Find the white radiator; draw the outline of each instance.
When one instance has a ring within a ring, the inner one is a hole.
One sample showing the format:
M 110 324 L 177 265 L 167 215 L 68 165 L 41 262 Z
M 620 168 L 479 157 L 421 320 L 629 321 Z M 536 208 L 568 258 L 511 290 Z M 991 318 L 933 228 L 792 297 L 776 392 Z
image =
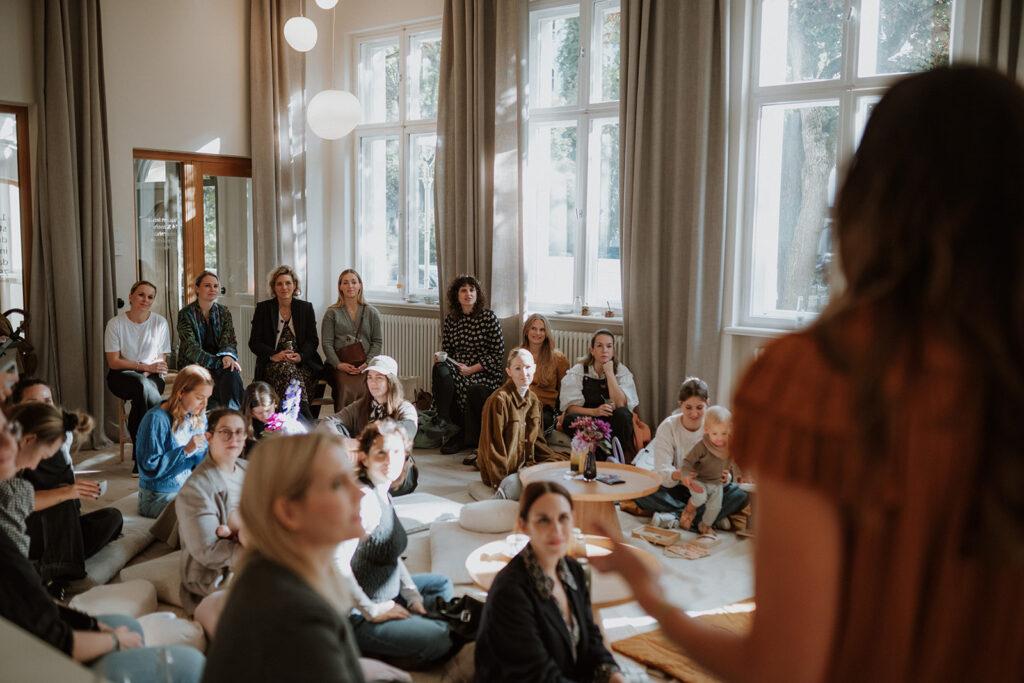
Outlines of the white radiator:
M 575 364 L 579 358 L 587 355 L 590 342 L 593 332 L 568 331 L 553 328 L 552 333 L 557 348 L 562 351 L 569 360 L 570 366 Z M 623 335 L 614 335 L 616 356 L 619 359 L 623 358 Z
M 398 363 L 400 376 L 404 378 L 415 378 L 414 380 L 404 379 L 403 384 L 408 399 L 413 400 L 414 388 L 430 389 L 434 352 L 440 350 L 440 325 L 437 317 L 419 317 L 383 314 L 382 318 L 383 336 L 383 354 L 393 357 Z

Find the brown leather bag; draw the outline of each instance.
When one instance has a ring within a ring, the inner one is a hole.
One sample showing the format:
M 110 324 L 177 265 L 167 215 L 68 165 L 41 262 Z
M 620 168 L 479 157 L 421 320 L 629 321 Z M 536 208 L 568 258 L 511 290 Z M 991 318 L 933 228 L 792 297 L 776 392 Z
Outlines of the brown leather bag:
M 365 307 L 364 305 L 360 310 L 356 334 L 356 341 L 353 343 L 340 348 L 336 349 L 336 354 L 341 362 L 350 364 L 358 368 L 365 363 L 367 359 L 365 350 L 362 344 L 358 339 L 361 332 L 363 314 Z
M 643 449 L 652 439 L 652 431 L 649 425 L 640 420 L 638 415 L 635 411 L 632 413 L 633 431 L 633 453 L 629 457 L 630 463 L 637 452 Z

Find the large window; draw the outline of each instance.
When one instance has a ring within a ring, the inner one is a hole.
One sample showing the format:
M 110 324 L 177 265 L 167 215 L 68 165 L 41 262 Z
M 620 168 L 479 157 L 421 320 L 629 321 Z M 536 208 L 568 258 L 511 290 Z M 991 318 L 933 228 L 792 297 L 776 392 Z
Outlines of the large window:
M 619 105 L 620 13 L 618 0 L 584 0 L 580 2 L 536 2 L 531 5 L 529 43 L 529 117 L 526 195 L 526 259 L 528 279 L 527 295 L 530 309 L 568 310 L 576 298 L 595 307 L 621 308 L 619 189 Z
M 359 266 L 367 291 L 388 297 L 436 295 L 438 274 L 434 230 L 434 193 L 433 189 L 440 50 L 440 29 L 433 25 L 356 37 L 358 95 L 363 108 L 363 121 L 356 131 L 356 229 Z
M 31 216 L 29 187 L 28 124 L 27 108 L 0 105 L 0 312 L 13 308 L 25 308 L 27 289 L 27 277 L 31 230 L 30 225 Z
M 817 313 L 828 303 L 831 286 L 833 246 L 830 215 L 837 184 L 837 170 L 849 159 L 875 103 L 895 77 L 949 63 L 953 0 L 759 0 L 754 11 L 756 45 L 752 53 L 748 175 L 743 245 L 744 273 L 741 322 L 748 325 L 787 327 Z

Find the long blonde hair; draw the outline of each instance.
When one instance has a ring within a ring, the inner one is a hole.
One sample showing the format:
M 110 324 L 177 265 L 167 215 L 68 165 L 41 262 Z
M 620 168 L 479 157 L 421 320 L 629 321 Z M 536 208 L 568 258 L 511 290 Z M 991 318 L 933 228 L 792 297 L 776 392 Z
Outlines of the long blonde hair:
M 289 436 L 275 436 L 261 440 L 250 455 L 239 508 L 247 539 L 247 547 L 242 559 L 242 567 L 257 555 L 288 568 L 303 578 L 326 600 L 341 612 L 346 610 L 346 592 L 333 563 L 326 567 L 312 566 L 299 550 L 291 532 L 282 525 L 274 511 L 275 502 L 282 498 L 296 500 L 303 497 L 312 483 L 313 463 L 318 453 L 330 448 L 345 449 L 340 437 L 318 432 L 308 434 Z
M 187 413 L 181 401 L 182 395 L 201 385 L 213 386 L 213 379 L 209 371 L 198 365 L 193 364 L 185 367 L 179 371 L 175 379 L 171 393 L 167 403 L 167 409 L 172 418 L 172 430 L 176 430 L 186 421 Z M 201 427 L 203 415 L 194 415 L 188 418 L 190 428 L 194 429 Z
M 350 274 L 355 275 L 359 282 L 360 288 L 357 300 L 357 303 L 364 306 L 366 302 L 364 296 L 364 284 L 360 274 L 354 269 L 350 268 L 342 271 L 339 275 L 337 283 L 338 291 L 338 298 L 336 302 L 329 307 L 332 308 L 340 308 L 344 306 L 344 295 L 340 292 L 341 282 L 345 275 Z
M 552 359 L 555 348 L 555 342 L 551 330 L 551 326 L 547 318 L 543 315 L 539 313 L 534 313 L 527 318 L 524 324 L 522 332 L 522 347 L 528 350 L 530 349 L 530 342 L 528 334 L 528 330 L 535 321 L 539 320 L 544 324 L 545 332 L 545 338 L 541 346 L 540 352 L 535 359 L 537 364 L 545 366 L 549 365 Z

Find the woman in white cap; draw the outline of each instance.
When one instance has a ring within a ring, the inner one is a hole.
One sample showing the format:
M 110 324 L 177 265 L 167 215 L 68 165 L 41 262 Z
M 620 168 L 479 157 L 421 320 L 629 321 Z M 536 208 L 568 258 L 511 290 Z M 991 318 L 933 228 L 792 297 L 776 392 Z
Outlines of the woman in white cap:
M 412 403 L 404 399 L 402 384 L 399 380 L 397 362 L 389 356 L 377 355 L 363 369 L 367 391 L 362 397 L 351 403 L 332 416 L 321 420 L 321 424 L 334 429 L 345 437 L 356 438 L 368 424 L 387 419 L 395 421 L 411 441 L 415 436 L 418 426 L 418 414 Z M 395 483 L 391 491 L 392 495 L 403 495 L 414 491 L 419 474 L 412 459 L 408 456 L 403 474 Z

